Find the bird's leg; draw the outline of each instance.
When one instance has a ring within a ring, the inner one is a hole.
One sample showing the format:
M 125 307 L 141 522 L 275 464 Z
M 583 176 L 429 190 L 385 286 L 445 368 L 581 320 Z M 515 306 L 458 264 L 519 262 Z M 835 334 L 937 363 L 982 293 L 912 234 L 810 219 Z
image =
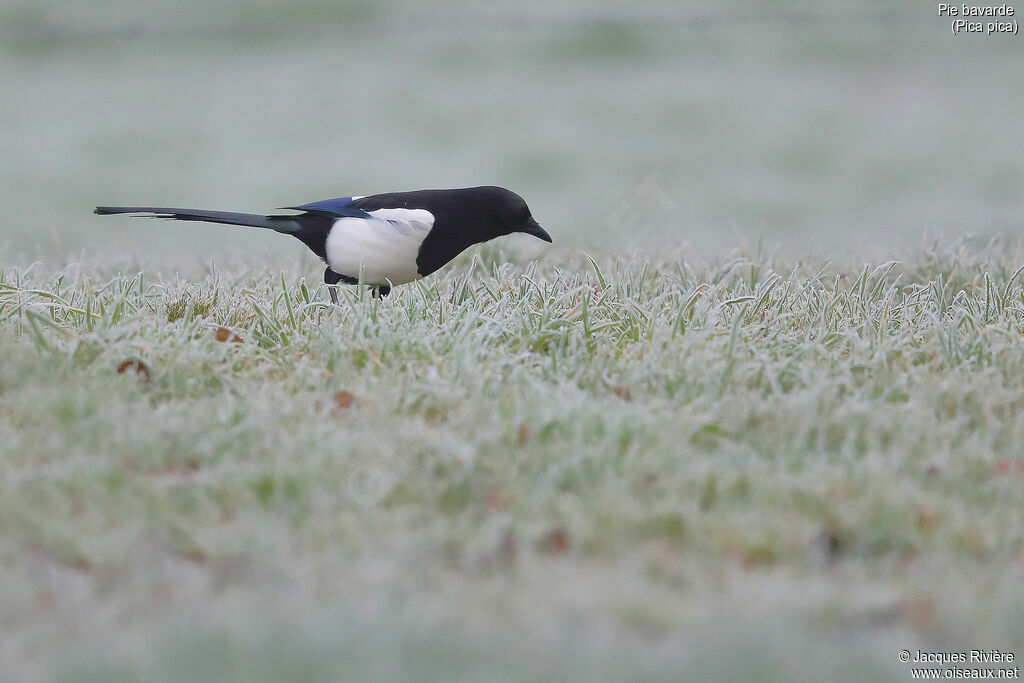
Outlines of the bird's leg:
M 324 281 L 327 287 L 333 305 L 338 305 L 337 283 L 341 281 L 341 276 L 328 267 L 324 273 Z
M 381 299 L 388 296 L 390 294 L 391 288 L 389 285 L 382 285 L 378 286 L 373 286 L 371 293 L 372 297 L 375 298 Z

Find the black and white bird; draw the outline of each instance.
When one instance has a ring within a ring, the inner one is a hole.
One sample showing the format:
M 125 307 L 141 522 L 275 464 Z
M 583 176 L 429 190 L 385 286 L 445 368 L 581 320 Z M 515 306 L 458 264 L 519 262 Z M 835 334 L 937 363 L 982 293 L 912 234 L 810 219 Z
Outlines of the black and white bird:
M 293 215 L 264 215 L 176 208 L 99 206 L 93 212 L 101 215 L 131 213 L 176 220 L 208 222 L 270 229 L 295 236 L 328 265 L 323 276 L 333 302 L 337 304 L 337 283 L 358 284 L 361 273 L 364 283 L 372 286 L 374 296 L 388 296 L 392 286 L 407 283 L 429 275 L 445 265 L 470 246 L 516 232 L 526 233 L 550 243 L 552 239 L 533 217 L 525 201 L 516 193 L 500 187 L 483 186 L 469 188 L 413 191 L 338 198 L 283 208 L 301 212 Z

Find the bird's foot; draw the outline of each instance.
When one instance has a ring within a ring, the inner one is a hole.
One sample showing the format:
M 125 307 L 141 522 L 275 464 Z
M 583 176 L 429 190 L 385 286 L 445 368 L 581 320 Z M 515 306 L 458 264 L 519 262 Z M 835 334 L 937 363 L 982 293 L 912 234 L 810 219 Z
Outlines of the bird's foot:
M 336 273 L 329 267 L 324 271 L 324 281 L 327 286 L 330 297 L 333 304 L 337 305 L 339 304 L 336 284 L 341 281 L 342 277 Z

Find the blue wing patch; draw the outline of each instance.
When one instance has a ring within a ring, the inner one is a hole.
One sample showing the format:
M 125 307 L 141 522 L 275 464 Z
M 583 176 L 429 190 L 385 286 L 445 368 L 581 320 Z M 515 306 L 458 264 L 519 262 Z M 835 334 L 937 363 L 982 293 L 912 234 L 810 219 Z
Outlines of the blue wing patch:
M 298 206 L 285 208 L 312 212 L 325 213 L 341 217 L 371 218 L 370 214 L 358 208 L 351 205 L 352 201 L 352 197 L 342 197 L 314 202 Z

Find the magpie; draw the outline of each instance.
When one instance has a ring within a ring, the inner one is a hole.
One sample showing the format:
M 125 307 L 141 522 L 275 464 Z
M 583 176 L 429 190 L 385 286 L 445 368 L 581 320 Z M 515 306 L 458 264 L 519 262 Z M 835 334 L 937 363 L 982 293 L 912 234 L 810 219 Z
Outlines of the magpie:
M 469 188 L 421 190 L 329 199 L 282 209 L 302 212 L 289 215 L 264 215 L 177 208 L 98 206 L 94 214 L 147 214 L 151 217 L 265 228 L 295 236 L 328 265 L 323 275 L 333 303 L 337 304 L 336 284 L 359 284 L 360 273 L 375 297 L 387 296 L 393 286 L 410 282 L 429 275 L 441 268 L 470 246 L 516 232 L 526 233 L 550 243 L 552 239 L 533 217 L 525 201 L 516 193 L 501 187 L 482 186 Z

